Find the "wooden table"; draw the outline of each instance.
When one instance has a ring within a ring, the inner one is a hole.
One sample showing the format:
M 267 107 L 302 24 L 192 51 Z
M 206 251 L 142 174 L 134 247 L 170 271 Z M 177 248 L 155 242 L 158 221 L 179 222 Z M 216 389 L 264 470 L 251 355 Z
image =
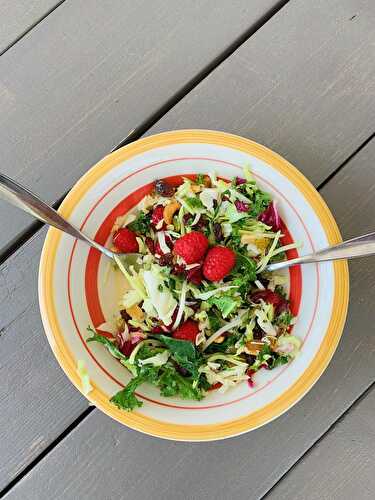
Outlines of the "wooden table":
M 276 150 L 293 163 L 316 185 L 335 215 L 345 238 L 375 230 L 375 0 L 189 0 L 64 0 L 3 0 L 0 4 L 0 131 L 1 171 L 21 181 L 56 206 L 72 185 L 91 165 L 120 144 L 130 142 L 143 135 L 170 129 L 191 128 L 219 129 L 249 137 Z M 177 443 L 151 438 L 121 426 L 95 409 L 75 390 L 56 363 L 42 329 L 37 300 L 37 276 L 40 253 L 46 230 L 21 212 L 0 203 L 0 496 L 9 499 L 172 499 L 361 499 L 375 499 L 375 331 L 375 299 L 374 258 L 351 263 L 351 297 L 348 321 L 339 347 L 327 371 L 307 396 L 291 410 L 267 426 L 243 436 L 216 443 L 197 444 Z

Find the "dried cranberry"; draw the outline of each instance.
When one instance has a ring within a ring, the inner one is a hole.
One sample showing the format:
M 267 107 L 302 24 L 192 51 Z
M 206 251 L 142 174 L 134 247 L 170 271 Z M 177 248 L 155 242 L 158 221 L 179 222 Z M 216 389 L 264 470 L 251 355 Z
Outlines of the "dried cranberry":
M 218 242 L 222 240 L 223 238 L 223 232 L 222 227 L 220 223 L 214 223 L 213 227 L 213 231 L 215 236 L 216 241 Z
M 174 195 L 175 189 L 173 186 L 162 180 L 157 180 L 155 183 L 155 189 L 156 193 L 160 195 L 166 197 L 170 197 Z
M 222 383 L 218 382 L 210 386 L 207 390 L 210 391 L 216 390 L 220 388 L 222 385 Z
M 153 239 L 149 237 L 146 237 L 145 242 L 146 245 L 151 254 L 154 254 L 155 252 L 155 247 Z
M 162 334 L 166 333 L 164 329 L 159 325 L 152 327 L 152 333 L 155 334 Z
M 241 185 L 246 183 L 246 179 L 238 177 L 236 177 L 236 185 Z
M 192 216 L 190 213 L 187 213 L 183 215 L 183 220 L 184 224 L 189 224 L 189 222 L 191 222 L 193 217 Z
M 176 363 L 176 371 L 179 373 L 184 377 L 186 377 L 190 375 L 189 371 L 185 368 Z
M 176 264 L 173 266 L 172 273 L 176 275 L 180 275 L 184 274 L 185 270 L 185 266 L 180 264 Z
M 196 285 L 200 285 L 202 283 L 203 277 L 202 270 L 201 266 L 190 269 L 186 272 L 186 280 Z
M 160 256 L 159 260 L 159 264 L 162 266 L 171 266 L 173 263 L 173 255 L 172 253 L 168 253 Z
M 188 301 L 190 302 L 185 304 L 195 312 L 197 312 L 200 308 L 200 304 L 198 302 Z
M 256 340 L 261 340 L 263 338 L 264 334 L 263 330 L 257 325 L 254 327 L 253 334 L 253 339 Z
M 122 309 L 120 312 L 121 318 L 126 321 L 130 321 L 128 320 L 131 319 L 130 315 L 127 313 L 125 309 Z
M 248 354 L 244 355 L 246 356 L 246 361 L 250 366 L 253 365 L 256 360 L 256 356 L 254 355 Z
M 171 238 L 167 233 L 165 236 L 165 240 L 166 244 L 169 248 L 171 251 L 173 248 L 173 242 Z M 159 255 L 163 255 L 164 253 L 161 249 L 159 242 L 158 240 L 154 245 L 155 253 Z
M 192 226 L 193 229 L 199 231 L 204 231 L 208 226 L 208 220 L 206 216 L 202 215 L 198 221 L 194 226 Z
M 238 212 L 248 212 L 249 210 L 249 204 L 239 200 L 235 200 L 235 203 L 234 203 Z
M 274 305 L 275 314 L 277 315 L 289 308 L 289 305 L 287 300 L 277 293 L 267 289 L 265 290 L 261 290 L 250 295 L 249 300 L 254 303 L 258 303 L 262 300 L 267 303 Z

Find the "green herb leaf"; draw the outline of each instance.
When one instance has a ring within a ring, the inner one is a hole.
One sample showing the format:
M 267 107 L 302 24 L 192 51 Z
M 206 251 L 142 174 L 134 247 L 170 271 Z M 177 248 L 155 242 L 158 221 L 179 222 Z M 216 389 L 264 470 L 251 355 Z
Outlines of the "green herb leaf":
M 203 209 L 205 208 L 203 204 L 199 198 L 197 197 L 189 197 L 191 198 L 187 198 L 184 200 L 187 206 L 192 210 L 196 210 Z
M 198 368 L 201 362 L 201 356 L 195 348 L 192 342 L 176 339 L 163 335 L 157 335 L 153 338 L 155 338 L 164 344 L 169 350 L 173 359 L 182 367 L 186 369 L 192 375 L 194 379 L 198 377 Z
M 141 211 L 135 220 L 127 226 L 130 230 L 143 235 L 149 232 L 150 224 L 151 217 L 149 213 L 145 213 Z
M 198 388 L 193 387 L 193 381 L 195 380 L 190 377 L 184 377 L 177 372 L 173 367 L 167 366 L 164 370 L 158 381 L 158 386 L 160 387 L 160 391 L 161 395 L 166 397 L 177 396 L 181 397 L 183 399 L 188 399 L 199 400 L 203 398 L 202 391 Z
M 141 375 L 130 380 L 130 381 L 124 389 L 116 393 L 110 400 L 114 404 L 119 408 L 127 411 L 131 411 L 137 407 L 141 407 L 143 403 L 136 398 L 135 393 L 136 388 L 140 385 L 145 382 L 145 377 Z
M 214 311 L 210 310 L 212 311 L 208 311 L 207 315 L 208 317 L 210 328 L 213 332 L 215 332 L 221 327 L 222 323 L 220 319 L 217 314 Z
M 198 174 L 196 178 L 196 182 L 197 184 L 202 185 L 204 184 L 204 175 L 202 174 Z
M 226 318 L 234 311 L 240 306 L 240 300 L 227 294 L 217 297 L 215 296 L 210 298 L 208 301 L 211 304 L 215 305 L 221 312 L 223 318 Z
M 254 192 L 251 205 L 249 215 L 252 217 L 256 217 L 261 213 L 267 208 L 271 201 L 271 198 L 269 194 L 264 192 L 260 190 L 258 190 Z
M 87 342 L 97 342 L 103 344 L 107 348 L 111 355 L 120 361 L 132 374 L 136 374 L 136 370 L 135 366 L 131 364 L 126 356 L 119 350 L 114 341 L 112 341 L 103 335 L 97 334 L 90 328 L 87 329 L 94 334 L 93 336 L 87 339 Z

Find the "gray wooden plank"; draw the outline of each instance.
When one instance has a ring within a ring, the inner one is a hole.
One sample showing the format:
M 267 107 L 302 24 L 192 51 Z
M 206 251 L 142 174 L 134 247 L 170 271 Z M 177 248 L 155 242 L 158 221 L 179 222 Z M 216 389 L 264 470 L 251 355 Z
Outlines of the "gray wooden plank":
M 277 486 L 267 498 L 271 500 L 285 498 L 298 500 L 304 498 L 311 500 L 350 500 L 354 498 L 360 498 L 360 500 L 370 500 L 374 499 L 375 483 L 374 449 L 375 435 L 375 422 L 374 418 L 375 402 L 375 390 L 372 391 L 356 406 L 315 446 Z
M 239 49 L 204 80 L 150 130 L 149 134 L 170 129 L 197 128 L 219 129 L 249 137 L 274 149 L 300 168 L 315 184 L 319 184 L 322 180 L 348 157 L 351 152 L 374 132 L 375 97 L 375 32 L 373 28 L 375 20 L 375 2 L 371 0 L 304 0 L 297 2 L 290 2 Z
M 0 3 L 0 54 L 39 21 L 60 2 L 56 0 L 2 0 Z
M 30 500 L 48 497 L 48 492 L 52 490 L 56 499 L 122 498 L 126 496 L 133 499 L 149 498 L 171 500 L 214 498 L 218 500 L 247 498 L 260 499 L 329 428 L 375 380 L 375 366 L 373 362 L 375 349 L 375 338 L 369 325 L 374 323 L 375 284 L 371 272 L 371 260 L 365 259 L 351 262 L 351 299 L 348 320 L 340 345 L 328 369 L 311 391 L 300 403 L 272 423 L 247 435 L 215 443 L 194 444 L 165 442 L 126 429 L 95 410 L 7 494 L 6 499 L 20 499 L 27 495 Z M 375 213 L 375 171 L 373 167 L 375 159 L 375 139 L 352 159 L 338 175 L 325 186 L 322 193 L 333 210 L 345 238 L 375 229 L 370 214 Z M 7 434 L 6 439 L 12 441 Z
M 4 264 L 0 268 L 0 391 L 0 426 L 1 432 L 0 489 L 4 486 L 38 455 L 88 407 L 88 402 L 74 389 L 57 363 L 43 333 L 38 304 L 37 290 L 38 266 L 41 249 L 46 230 L 43 229 Z M 15 369 L 16 365 L 19 369 L 17 375 Z
M 26 184 L 50 202 L 58 200 L 87 169 L 119 143 L 130 131 L 144 122 L 235 41 L 258 23 L 280 0 L 232 0 L 204 0 L 185 2 L 170 0 L 137 0 L 113 0 L 109 2 L 85 2 L 78 0 L 66 1 L 0 58 L 0 148 L 2 155 L 1 170 Z M 0 252 L 30 224 L 30 219 L 21 212 L 16 213 L 0 201 L 0 227 L 6 228 L 0 235 Z M 13 221 L 12 225 L 6 224 L 10 216 Z

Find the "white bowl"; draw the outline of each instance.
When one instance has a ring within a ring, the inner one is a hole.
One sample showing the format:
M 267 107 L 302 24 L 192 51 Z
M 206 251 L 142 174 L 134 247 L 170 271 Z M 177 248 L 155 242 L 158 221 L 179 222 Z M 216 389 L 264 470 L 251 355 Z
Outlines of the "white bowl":
M 121 287 L 114 271 L 108 271 L 108 259 L 89 247 L 54 229 L 49 229 L 41 259 L 39 282 L 40 307 L 45 331 L 57 360 L 76 387 L 81 391 L 81 383 L 76 370 L 78 360 L 85 360 L 93 388 L 87 397 L 96 406 L 112 417 L 130 427 L 152 435 L 177 440 L 196 441 L 213 440 L 240 434 L 258 427 L 275 418 L 292 406 L 312 387 L 330 361 L 341 335 L 346 315 L 348 298 L 348 273 L 346 262 L 328 263 L 291 268 L 290 273 L 290 297 L 293 309 L 299 314 L 293 333 L 304 341 L 300 356 L 290 364 L 270 371 L 262 370 L 255 375 L 256 387 L 251 389 L 246 382 L 223 394 L 213 391 L 203 401 L 190 401 L 161 397 L 157 388 L 146 384 L 141 386 L 137 394 L 144 403 L 140 409 L 131 413 L 119 410 L 108 399 L 129 381 L 131 375 L 100 344 L 86 343 L 88 325 L 98 326 L 116 310 Z M 301 253 L 307 253 L 341 241 L 340 234 L 331 213 L 318 193 L 299 171 L 278 155 L 261 145 L 240 137 L 220 132 L 196 130 L 187 130 L 160 134 L 137 141 L 107 156 L 79 180 L 60 207 L 60 213 L 100 243 L 106 244 L 115 218 L 130 209 L 147 193 L 155 179 L 178 175 L 215 172 L 225 178 L 240 176 L 243 165 L 249 164 L 258 184 L 276 200 L 285 226 L 286 237 L 302 243 Z

